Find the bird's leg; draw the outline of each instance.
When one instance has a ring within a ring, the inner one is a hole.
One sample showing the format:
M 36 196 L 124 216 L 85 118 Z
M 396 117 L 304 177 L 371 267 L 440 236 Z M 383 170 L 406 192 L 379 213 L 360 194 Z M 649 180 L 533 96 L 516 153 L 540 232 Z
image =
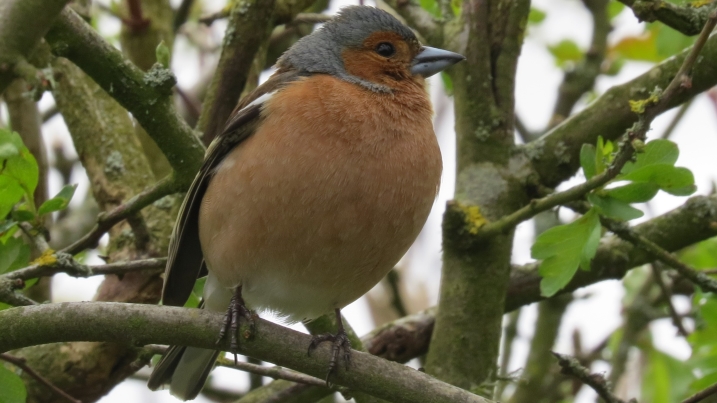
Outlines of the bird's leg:
M 308 355 L 310 356 L 312 351 L 316 349 L 321 343 L 328 341 L 332 342 L 331 357 L 329 367 L 326 379 L 327 386 L 330 386 L 329 379 L 330 377 L 337 369 L 342 351 L 343 351 L 343 359 L 347 370 L 349 369 L 351 362 L 351 344 L 343 325 L 341 314 L 339 309 L 335 309 L 336 320 L 338 325 L 338 330 L 336 334 L 325 334 L 313 336 L 308 349 Z
M 238 332 L 240 315 L 249 323 L 249 332 L 244 337 L 249 338 L 254 334 L 255 326 L 254 317 L 252 311 L 247 308 L 242 297 L 242 285 L 237 286 L 237 287 L 224 316 L 217 343 L 218 345 L 228 332 L 230 333 L 230 352 L 234 354 L 235 366 L 237 362 L 238 338 Z

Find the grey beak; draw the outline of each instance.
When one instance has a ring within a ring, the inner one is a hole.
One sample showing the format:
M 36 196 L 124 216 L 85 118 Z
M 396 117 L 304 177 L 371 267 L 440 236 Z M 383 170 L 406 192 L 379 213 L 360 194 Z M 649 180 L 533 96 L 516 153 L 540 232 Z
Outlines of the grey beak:
M 421 51 L 413 60 L 413 64 L 411 69 L 411 73 L 420 75 L 424 77 L 429 77 L 465 59 L 465 57 L 457 53 L 435 48 L 424 46 Z

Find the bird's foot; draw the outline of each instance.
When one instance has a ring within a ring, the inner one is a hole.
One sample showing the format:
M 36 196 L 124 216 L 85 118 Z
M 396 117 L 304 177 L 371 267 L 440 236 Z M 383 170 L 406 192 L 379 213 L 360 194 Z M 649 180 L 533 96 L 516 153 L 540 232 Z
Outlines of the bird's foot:
M 254 313 L 246 307 L 241 294 L 241 286 L 239 286 L 230 301 L 230 303 L 224 316 L 218 339 L 216 343 L 219 344 L 228 332 L 230 335 L 230 352 L 234 354 L 234 360 L 236 365 L 238 347 L 239 343 L 238 338 L 238 334 L 240 318 L 244 318 L 250 326 L 243 336 L 246 339 L 252 338 L 255 331 L 255 326 Z
M 329 388 L 331 385 L 329 380 L 332 374 L 336 372 L 339 365 L 339 361 L 343 359 L 347 371 L 351 364 L 351 343 L 341 321 L 340 314 L 337 309 L 337 319 L 339 324 L 339 328 L 337 334 L 325 334 L 313 336 L 308 349 L 308 356 L 322 343 L 327 342 L 332 342 L 331 353 L 331 357 L 326 378 L 326 383 Z

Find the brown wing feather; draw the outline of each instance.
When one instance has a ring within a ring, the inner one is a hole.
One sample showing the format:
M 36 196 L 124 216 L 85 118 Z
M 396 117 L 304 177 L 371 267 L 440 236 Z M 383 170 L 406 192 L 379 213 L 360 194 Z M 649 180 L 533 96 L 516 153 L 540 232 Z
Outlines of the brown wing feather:
M 255 132 L 260 122 L 261 103 L 249 105 L 263 95 L 271 93 L 300 78 L 300 74 L 295 71 L 279 71 L 240 102 L 229 119 L 222 134 L 216 138 L 208 148 L 204 162 L 188 191 L 182 204 L 169 247 L 162 298 L 165 305 L 182 306 L 188 298 L 196 280 L 203 270 L 203 256 L 199 239 L 198 222 L 199 210 L 203 196 L 211 179 L 214 170 L 231 150 Z

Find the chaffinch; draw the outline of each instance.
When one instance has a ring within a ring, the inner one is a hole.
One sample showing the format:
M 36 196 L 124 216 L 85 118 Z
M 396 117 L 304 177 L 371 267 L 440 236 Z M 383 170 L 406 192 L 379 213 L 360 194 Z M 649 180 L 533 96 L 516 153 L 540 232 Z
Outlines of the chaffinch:
M 171 241 L 163 291 L 163 304 L 183 306 L 198 276 L 208 269 L 202 308 L 227 313 L 219 337 L 230 331 L 234 351 L 238 317 L 253 320 L 249 308 L 272 311 L 289 322 L 306 321 L 334 310 L 339 325 L 338 334 L 314 338 L 311 348 L 326 340 L 335 343 L 329 373 L 335 368 L 342 350 L 348 365 L 350 347 L 341 320 L 340 310 L 369 290 L 398 262 L 422 229 L 436 196 L 443 163 L 432 124 L 432 111 L 423 80 L 465 58 L 458 54 L 421 45 L 412 31 L 388 13 L 372 7 L 348 6 L 318 30 L 296 42 L 278 61 L 276 73 L 238 104 L 221 135 L 210 145 L 203 165 L 186 196 Z M 182 400 L 194 399 L 200 391 L 219 352 L 174 345 L 156 367 L 148 383 L 151 390 L 170 382 L 170 392 Z

